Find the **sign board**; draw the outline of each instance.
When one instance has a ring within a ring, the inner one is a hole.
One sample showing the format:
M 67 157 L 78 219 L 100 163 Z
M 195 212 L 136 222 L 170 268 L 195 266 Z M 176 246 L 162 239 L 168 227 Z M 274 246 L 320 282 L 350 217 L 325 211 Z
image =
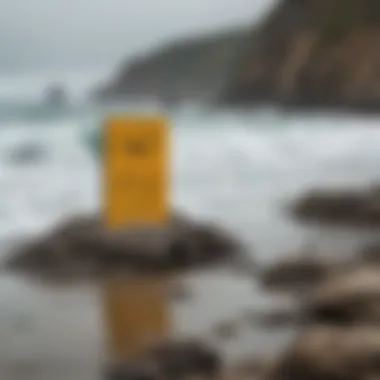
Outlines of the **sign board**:
M 164 223 L 169 216 L 169 132 L 166 120 L 160 117 L 133 117 L 115 116 L 109 118 L 105 126 L 104 141 L 104 187 L 105 216 L 107 225 L 113 228 L 124 227 L 140 224 Z M 153 278 L 127 281 L 111 281 L 106 284 L 104 304 L 110 359 L 116 363 L 139 355 L 150 338 L 166 335 L 170 328 L 170 317 L 165 292 L 161 291 L 166 285 L 166 280 Z
M 169 172 L 168 168 L 169 156 L 169 132 L 167 122 L 163 117 L 130 117 L 116 116 L 108 119 L 105 130 L 105 182 L 105 188 L 106 220 L 109 226 L 118 227 L 129 224 L 152 223 L 162 223 L 166 221 L 169 215 Z
M 138 358 L 150 343 L 163 339 L 169 335 L 172 325 L 171 313 L 166 294 L 166 289 L 169 285 L 169 282 L 162 278 L 155 278 L 137 279 L 138 278 L 127 281 L 114 281 L 107 284 L 105 291 L 104 303 L 106 323 L 106 333 L 109 359 L 112 364 L 117 365 L 131 359 Z

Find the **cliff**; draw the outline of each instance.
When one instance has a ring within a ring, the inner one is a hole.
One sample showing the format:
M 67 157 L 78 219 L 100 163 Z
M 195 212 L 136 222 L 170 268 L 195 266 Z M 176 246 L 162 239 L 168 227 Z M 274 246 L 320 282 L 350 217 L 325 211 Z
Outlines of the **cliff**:
M 97 92 L 98 98 L 107 99 L 122 96 L 142 98 L 154 98 L 169 103 L 192 99 L 215 102 L 219 105 L 245 105 L 252 106 L 267 103 L 287 108 L 354 109 L 368 112 L 380 110 L 380 0 L 281 0 L 260 24 L 251 29 L 247 28 L 185 40 L 179 40 L 124 66 L 109 85 Z
M 124 65 L 110 83 L 96 92 L 97 99 L 110 99 L 122 97 L 135 98 L 152 98 L 162 100 L 169 103 L 180 101 L 184 99 L 209 99 L 220 93 L 220 88 L 224 86 L 225 78 L 229 75 L 245 37 L 249 35 L 247 29 L 243 29 L 231 30 L 224 33 L 218 33 L 195 38 L 176 41 L 161 47 L 152 53 L 138 58 L 131 62 Z
M 282 0 L 271 14 L 265 19 L 252 36 L 246 57 L 234 74 L 227 89 L 220 98 L 222 103 L 244 105 L 251 105 L 267 102 L 288 107 L 339 108 L 380 111 L 380 1 L 376 0 Z

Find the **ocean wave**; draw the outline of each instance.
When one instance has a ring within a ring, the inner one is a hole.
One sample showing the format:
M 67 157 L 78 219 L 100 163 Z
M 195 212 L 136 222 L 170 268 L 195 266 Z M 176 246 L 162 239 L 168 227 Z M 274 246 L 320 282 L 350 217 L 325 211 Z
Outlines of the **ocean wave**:
M 192 111 L 174 114 L 171 118 L 173 141 L 173 203 L 185 209 L 191 209 L 192 213 L 227 219 L 231 225 L 249 224 L 248 219 L 254 225 L 258 223 L 258 215 L 264 216 L 266 228 L 278 222 L 264 215 L 276 215 L 274 201 L 293 194 L 298 190 L 317 183 L 351 183 L 366 180 L 380 180 L 377 165 L 380 159 L 380 130 L 374 127 L 374 120 L 324 117 L 306 118 L 301 116 L 283 115 L 270 111 L 255 114 L 227 113 L 198 113 Z M 33 224 L 47 225 L 63 215 L 82 210 L 92 210 L 100 206 L 100 194 L 99 169 L 97 159 L 89 150 L 85 135 L 100 130 L 108 109 L 95 109 L 76 114 L 69 114 L 39 121 L 26 118 L 0 123 L 0 238 L 14 232 L 27 233 Z M 16 165 L 8 159 L 11 152 L 30 144 L 38 144 L 46 150 L 45 158 L 28 165 Z

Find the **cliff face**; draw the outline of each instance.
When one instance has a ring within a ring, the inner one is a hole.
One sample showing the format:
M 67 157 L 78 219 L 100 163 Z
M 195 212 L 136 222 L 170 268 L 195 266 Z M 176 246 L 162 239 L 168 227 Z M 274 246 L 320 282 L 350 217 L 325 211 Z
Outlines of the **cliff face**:
M 242 29 L 221 34 L 213 35 L 192 39 L 179 41 L 166 46 L 149 55 L 142 57 L 123 67 L 111 83 L 97 92 L 97 97 L 107 99 L 120 97 L 137 98 L 154 98 L 168 102 L 177 102 L 185 99 L 204 98 L 209 99 L 219 92 L 220 87 L 224 85 L 224 78 L 229 74 L 230 68 L 239 51 L 242 39 L 248 34 L 248 30 Z
M 252 105 L 266 103 L 289 107 L 349 108 L 367 111 L 380 111 L 380 0 L 280 0 L 271 13 L 253 30 L 246 29 L 175 42 L 122 68 L 112 83 L 97 93 L 99 98 L 109 98 L 121 96 L 158 99 L 169 103 L 184 100 L 216 101 L 220 104 Z
M 370 110 L 380 110 L 380 1 L 376 0 L 283 0 L 256 31 L 252 38 L 246 58 L 241 64 L 227 90 L 222 97 L 222 102 L 240 104 L 248 104 L 268 102 L 291 106 L 320 107 L 349 107 Z

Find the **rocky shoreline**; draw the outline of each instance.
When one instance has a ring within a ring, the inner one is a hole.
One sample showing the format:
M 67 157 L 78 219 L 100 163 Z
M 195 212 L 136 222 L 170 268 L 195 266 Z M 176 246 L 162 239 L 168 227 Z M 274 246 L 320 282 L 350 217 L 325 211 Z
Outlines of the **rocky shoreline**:
M 380 297 L 380 242 L 370 242 L 356 252 L 337 257 L 322 258 L 317 252 L 303 250 L 290 256 L 286 256 L 269 266 L 260 268 L 251 261 L 252 267 L 247 267 L 246 247 L 228 232 L 209 224 L 174 213 L 170 222 L 164 229 L 148 228 L 114 231 L 107 230 L 97 216 L 87 216 L 71 219 L 57 226 L 34 243 L 12 252 L 5 263 L 5 269 L 23 276 L 42 278 L 47 284 L 62 280 L 70 283 L 90 278 L 95 281 L 116 276 L 141 276 L 181 274 L 209 266 L 213 267 L 222 264 L 229 268 L 240 268 L 241 276 L 247 277 L 268 294 L 279 294 L 284 303 L 272 303 L 272 307 L 265 310 L 254 309 L 235 320 L 225 320 L 200 334 L 201 338 L 177 339 L 147 345 L 145 353 L 133 362 L 125 362 L 111 368 L 107 375 L 110 380 L 143 379 L 151 380 L 169 379 L 241 380 L 245 379 L 276 380 L 367 380 L 379 377 L 380 337 L 380 311 L 378 304 Z M 323 190 L 314 191 L 312 206 L 305 207 L 308 216 L 322 210 L 322 214 L 317 213 L 320 223 L 325 222 L 332 228 L 329 218 L 343 222 L 343 214 L 349 227 L 356 226 L 362 229 L 361 218 L 356 225 L 356 205 L 377 205 L 378 187 L 372 184 L 359 189 Z M 235 338 L 237 324 L 245 323 L 265 331 L 292 328 L 296 336 L 280 351 L 268 356 L 253 355 L 234 362 L 225 362 L 219 350 L 227 342 Z M 184 288 L 172 295 L 178 300 L 184 297 L 188 300 L 191 295 Z M 318 198 L 314 195 L 324 191 L 331 196 Z M 371 228 L 380 228 L 377 218 Z M 297 201 L 301 204 L 308 194 Z

